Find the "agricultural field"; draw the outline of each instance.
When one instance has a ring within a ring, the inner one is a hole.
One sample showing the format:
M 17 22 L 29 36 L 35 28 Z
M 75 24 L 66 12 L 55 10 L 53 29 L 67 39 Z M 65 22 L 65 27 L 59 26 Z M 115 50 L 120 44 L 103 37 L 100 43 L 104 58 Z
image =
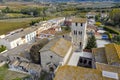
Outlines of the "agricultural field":
M 0 20 L 0 35 L 5 34 L 13 30 L 20 28 L 25 28 L 31 26 L 29 24 L 32 20 L 36 20 L 41 19 L 39 17 L 37 18 L 23 18 L 25 19 L 21 18 L 17 19 L 12 19 Z

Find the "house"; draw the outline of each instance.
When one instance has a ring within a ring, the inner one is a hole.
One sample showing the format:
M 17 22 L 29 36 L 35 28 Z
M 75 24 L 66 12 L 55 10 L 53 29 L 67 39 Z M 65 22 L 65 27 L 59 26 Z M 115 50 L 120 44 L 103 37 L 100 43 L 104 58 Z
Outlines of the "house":
M 109 16 L 108 15 L 107 13 L 102 13 L 100 14 L 101 18 L 105 18 Z
M 95 18 L 96 15 L 98 15 L 94 12 L 88 12 L 86 15 L 87 18 Z
M 93 55 L 94 54 L 96 62 L 107 64 L 114 66 L 119 66 L 120 68 L 120 52 L 119 54 L 120 50 L 120 46 L 115 44 L 106 44 L 105 47 L 101 48 L 94 48 L 92 51 Z
M 79 48 L 84 49 L 86 44 L 86 38 L 87 38 L 86 34 L 87 22 L 86 18 L 73 18 L 72 20 L 71 29 L 72 39 L 72 43 Z
M 57 17 L 59 18 L 55 18 L 47 21 L 51 23 L 52 23 L 53 28 L 54 27 L 63 25 L 65 20 L 65 17 Z
M 97 27 L 93 25 L 88 24 L 87 27 L 86 33 L 87 33 L 89 37 L 90 34 L 90 36 L 96 33 L 97 29 Z
M 42 31 L 38 37 L 39 38 L 44 39 L 42 38 L 46 38 L 50 39 L 54 38 L 54 37 L 56 34 L 56 32 L 60 32 L 61 31 L 61 27 L 53 27 L 55 28 L 50 28 L 47 30 Z
M 60 66 L 55 73 L 55 77 L 54 80 L 119 80 L 120 78 L 120 74 L 115 72 L 107 71 L 103 70 L 103 71 L 96 69 L 82 68 L 84 67 L 70 66 L 66 65 L 64 66 Z
M 48 72 L 51 71 L 55 71 L 56 68 L 60 65 L 65 65 L 67 62 L 72 50 L 72 46 L 70 41 L 69 41 L 64 38 L 56 38 L 51 41 L 46 45 L 38 52 L 40 52 L 41 62 L 42 69 L 48 71 Z
M 18 71 L 22 71 L 24 74 L 24 72 L 34 76 L 36 76 L 40 77 L 41 69 L 40 65 L 39 65 L 32 63 L 26 62 L 22 62 L 18 60 L 14 61 L 9 63 L 9 69 L 11 70 Z
M 0 45 L 3 45 L 7 47 L 7 49 L 11 49 L 16 47 L 22 44 L 27 43 L 33 41 L 35 41 L 36 33 L 36 28 L 32 27 L 30 28 L 28 28 L 20 30 L 11 34 L 11 33 L 5 36 L 4 38 L 0 39 Z
M 11 49 L 16 47 L 22 44 L 30 42 L 34 42 L 36 37 L 36 36 L 40 36 L 38 35 L 43 31 L 53 27 L 57 27 L 58 28 L 54 28 L 59 31 L 61 30 L 61 28 L 56 26 L 63 24 L 64 20 L 64 18 L 55 18 L 55 19 L 47 21 L 40 22 L 34 26 L 32 26 L 29 28 L 23 29 L 23 28 L 15 30 L 6 35 L 1 37 L 0 40 L 0 45 L 3 45 L 7 47 L 7 49 Z
M 95 19 L 94 18 L 90 18 L 89 20 L 88 18 L 88 24 L 93 25 L 96 23 Z
M 19 46 L 14 48 L 14 49 L 9 50 L 5 52 L 2 54 L 1 55 L 8 58 L 10 61 L 18 60 L 23 61 L 30 62 L 31 61 L 29 51 L 31 47 L 33 44 L 23 44 Z

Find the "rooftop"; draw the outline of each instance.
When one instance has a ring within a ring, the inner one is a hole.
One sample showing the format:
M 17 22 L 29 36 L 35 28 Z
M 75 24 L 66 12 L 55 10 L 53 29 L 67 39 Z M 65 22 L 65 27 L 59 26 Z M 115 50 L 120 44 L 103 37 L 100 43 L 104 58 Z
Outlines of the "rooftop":
M 120 54 L 120 46 L 116 44 L 112 44 L 114 43 L 110 44 L 106 44 L 105 47 L 98 48 L 94 48 L 92 51 L 93 55 L 94 54 L 96 62 L 105 63 L 111 65 L 113 65 L 120 66 L 120 56 L 119 58 Z
M 105 54 L 105 48 L 103 47 L 99 48 L 94 48 L 93 47 L 92 52 L 95 57 L 96 62 L 105 63 L 107 63 L 106 55 Z
M 17 39 L 22 37 L 30 33 L 35 31 L 37 28 L 35 27 L 29 27 L 31 28 L 27 28 L 19 32 L 9 35 L 2 39 L 8 40 L 10 42 Z
M 115 44 L 108 44 L 106 45 L 105 46 L 105 50 L 108 64 L 113 64 L 114 65 L 116 63 L 120 64 L 120 57 L 119 59 L 120 51 L 119 53 L 120 49 L 120 46 Z
M 50 49 L 50 50 L 63 57 L 65 56 L 69 49 L 71 45 L 71 42 L 66 40 L 62 38 L 58 40 Z
M 120 76 L 119 77 L 120 74 L 113 72 L 107 71 L 103 71 L 96 69 L 85 68 L 81 67 L 72 66 L 64 65 L 66 66 L 61 66 L 57 69 L 55 78 L 53 79 L 56 80 L 99 80 L 97 79 L 102 80 L 115 80 L 116 76 L 118 79 Z M 108 76 L 112 74 L 115 74 L 111 76 Z
M 40 52 L 49 50 L 62 57 L 64 57 L 66 54 L 71 45 L 71 42 L 63 38 L 56 38 L 51 41 L 40 50 Z
M 86 23 L 87 19 L 85 18 L 74 18 L 73 17 L 72 22 L 84 23 Z
M 21 66 L 29 70 L 31 70 L 40 71 L 41 69 L 40 65 L 34 64 L 35 63 L 23 62 L 19 61 L 16 61 L 9 63 L 14 66 Z
M 50 34 L 55 35 L 56 32 L 54 28 L 50 28 L 50 29 L 42 31 L 41 34 Z
M 102 63 L 96 62 L 96 69 L 103 71 L 104 69 L 104 71 L 108 71 L 118 73 L 120 74 L 120 67 L 116 66 L 114 66 Z

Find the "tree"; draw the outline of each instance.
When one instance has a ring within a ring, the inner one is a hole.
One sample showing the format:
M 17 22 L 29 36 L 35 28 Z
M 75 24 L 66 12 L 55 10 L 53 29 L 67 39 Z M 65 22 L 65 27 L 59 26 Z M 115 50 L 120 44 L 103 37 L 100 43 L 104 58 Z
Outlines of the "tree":
M 117 35 L 112 38 L 112 42 L 120 45 L 120 35 Z
M 39 42 L 38 43 L 38 44 L 33 45 L 30 50 L 30 56 L 33 62 L 37 64 L 40 64 L 41 61 L 40 56 L 39 50 L 46 44 L 48 43 L 48 39 L 44 39 Z
M 90 49 L 91 51 L 92 48 L 96 48 L 97 47 L 96 42 L 95 36 L 92 36 L 88 38 L 88 40 L 87 44 L 86 49 Z
M 0 52 L 7 50 L 6 49 L 6 47 L 2 45 L 0 47 Z
M 119 25 L 120 27 L 120 9 L 114 9 L 110 12 L 110 16 L 111 22 L 113 22 L 114 25 Z

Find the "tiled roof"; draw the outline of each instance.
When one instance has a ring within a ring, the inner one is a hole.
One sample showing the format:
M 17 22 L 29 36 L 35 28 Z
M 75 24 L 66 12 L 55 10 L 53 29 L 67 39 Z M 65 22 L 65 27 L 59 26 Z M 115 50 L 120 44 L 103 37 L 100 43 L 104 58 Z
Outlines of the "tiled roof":
M 42 31 L 41 34 L 50 34 L 55 35 L 56 32 L 54 28 L 50 28 L 50 29 Z
M 65 56 L 69 49 L 71 45 L 71 42 L 66 40 L 62 38 L 58 40 L 50 49 L 50 50 L 63 57 Z
M 120 46 L 119 46 L 115 44 L 108 44 L 105 46 L 105 50 L 108 63 L 109 64 L 119 63 L 120 65 L 120 57 L 119 59 L 120 51 L 119 53 L 120 49 L 119 51 L 120 47 Z
M 113 72 L 118 74 L 118 78 L 120 79 L 120 67 L 116 66 L 114 66 L 106 64 L 100 63 L 96 63 L 96 69 L 102 71 L 106 71 Z M 104 77 L 105 80 L 109 80 L 108 79 Z M 116 80 L 114 79 L 109 79 L 112 80 Z
M 87 19 L 85 18 L 74 18 L 73 17 L 72 22 L 84 23 L 86 23 Z
M 86 68 L 81 67 L 69 66 L 65 65 L 67 66 L 63 66 L 59 67 L 56 73 L 56 75 L 54 79 L 55 80 L 99 80 L 97 79 L 102 80 L 102 75 L 100 71 L 98 70 Z
M 48 51 L 49 50 L 62 57 L 64 57 L 69 49 L 71 45 L 71 42 L 63 38 L 56 38 L 51 41 L 40 50 L 41 54 L 43 51 Z
M 105 53 L 105 48 L 101 47 L 103 48 L 94 48 L 93 47 L 92 52 L 95 57 L 96 62 L 105 63 L 107 63 L 107 61 Z
M 96 69 L 103 71 L 104 69 L 104 71 L 108 71 L 118 73 L 120 74 L 120 67 L 116 66 L 108 65 L 109 64 L 99 63 L 97 61 L 96 65 Z
M 104 48 L 96 48 L 92 49 L 92 53 L 94 54 L 96 62 L 104 63 L 112 65 L 120 65 L 120 46 L 116 44 L 106 44 Z

